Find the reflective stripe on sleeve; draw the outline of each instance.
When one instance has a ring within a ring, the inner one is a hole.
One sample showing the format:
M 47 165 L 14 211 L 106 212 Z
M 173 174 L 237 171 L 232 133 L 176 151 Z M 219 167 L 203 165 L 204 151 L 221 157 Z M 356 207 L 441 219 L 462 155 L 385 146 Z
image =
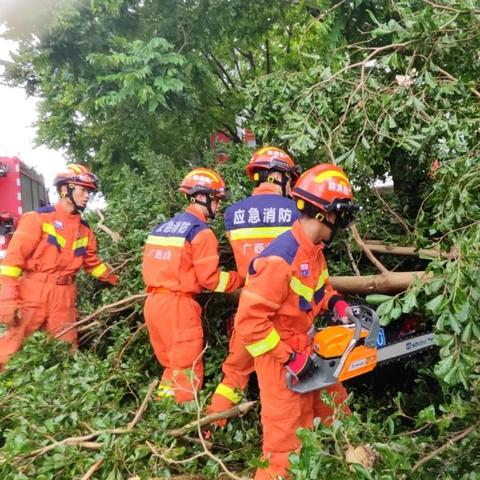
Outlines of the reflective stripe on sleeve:
M 311 302 L 313 298 L 314 292 L 314 290 L 301 282 L 297 277 L 293 276 L 290 282 L 290 286 L 293 291 L 298 295 L 302 297 L 309 302 Z
M 88 237 L 83 237 L 74 241 L 73 244 L 72 249 L 75 250 L 79 248 L 86 247 L 88 243 Z
M 22 269 L 18 267 L 13 266 L 9 266 L 3 265 L 4 266 L 0 266 L 0 274 L 3 275 L 15 278 L 19 278 L 22 273 Z
M 229 282 L 230 274 L 227 272 L 220 272 L 219 279 L 218 283 L 214 290 L 216 292 L 225 292 Z
M 317 284 L 315 290 L 317 290 L 323 286 L 328 278 L 329 278 L 329 274 L 328 270 L 324 270 L 320 276 L 319 276 Z
M 149 235 L 147 239 L 146 243 L 150 245 L 163 246 L 168 246 L 183 247 L 185 242 L 185 237 L 171 237 L 161 236 Z
M 229 400 L 233 403 L 235 404 L 239 403 L 242 398 L 242 395 L 236 392 L 235 390 L 228 386 L 224 384 L 220 383 L 217 387 L 215 391 L 215 394 L 217 394 L 221 395 Z
M 96 278 L 98 278 L 102 276 L 107 270 L 108 269 L 106 265 L 103 263 L 101 263 L 91 271 L 91 275 Z
M 57 232 L 56 231 L 54 225 L 47 223 L 43 223 L 42 226 L 42 232 L 47 233 L 53 237 L 62 248 L 64 248 L 66 244 L 66 239 Z
M 275 238 L 281 234 L 291 229 L 288 225 L 287 227 L 257 227 L 236 229 L 229 232 L 230 238 L 232 240 L 252 239 L 259 238 Z
M 273 330 L 264 339 L 249 345 L 245 347 L 250 354 L 254 357 L 257 357 L 265 353 L 270 351 L 276 347 L 280 341 L 280 337 L 278 333 L 275 329 L 271 329 Z

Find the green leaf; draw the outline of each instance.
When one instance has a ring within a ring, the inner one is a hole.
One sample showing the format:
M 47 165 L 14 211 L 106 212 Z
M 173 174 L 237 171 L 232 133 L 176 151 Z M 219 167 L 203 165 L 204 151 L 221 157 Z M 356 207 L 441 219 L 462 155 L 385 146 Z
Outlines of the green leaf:
M 461 337 L 462 341 L 466 343 L 467 342 L 469 342 L 472 336 L 473 324 L 473 323 L 471 320 L 465 327 L 462 332 Z
M 391 313 L 391 317 L 394 319 L 399 319 L 402 313 L 402 308 L 399 302 L 395 302 L 395 305 Z
M 404 313 L 408 313 L 410 312 L 416 307 L 417 303 L 416 291 L 414 290 L 409 290 L 409 291 L 406 295 L 403 302 L 402 312 Z
M 450 314 L 449 317 L 449 323 L 454 332 L 458 335 L 460 335 L 461 331 L 460 323 L 459 323 L 458 319 L 455 314 Z
M 454 360 L 452 356 L 449 356 L 438 363 L 435 368 L 435 373 L 438 377 L 443 379 L 453 367 Z
M 438 295 L 427 303 L 426 306 L 427 309 L 431 310 L 434 314 L 438 314 L 440 310 L 440 308 L 444 300 L 444 296 L 442 295 Z
M 433 405 L 429 405 L 429 406 L 425 408 L 418 413 L 417 425 L 421 425 L 425 423 L 434 422 L 436 419 L 436 415 L 435 408 Z
M 432 280 L 425 285 L 425 291 L 427 295 L 431 295 L 438 292 L 438 291 L 444 284 L 444 279 L 442 278 L 438 278 Z
M 453 385 L 458 383 L 459 382 L 458 369 L 458 365 L 454 365 L 446 374 L 443 379 L 448 384 Z
M 389 295 L 379 294 L 370 294 L 365 297 L 366 302 L 370 304 L 375 305 L 379 305 L 387 301 L 392 299 L 393 297 Z

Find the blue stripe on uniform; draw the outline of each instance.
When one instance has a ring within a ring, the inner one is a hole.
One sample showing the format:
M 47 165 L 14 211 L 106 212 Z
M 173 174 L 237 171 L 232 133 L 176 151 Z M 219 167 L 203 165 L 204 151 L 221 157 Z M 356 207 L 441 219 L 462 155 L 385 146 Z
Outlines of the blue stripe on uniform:
M 190 243 L 200 231 L 209 228 L 207 224 L 188 212 L 182 212 L 165 222 L 157 225 L 153 230 L 150 235 L 156 236 L 167 237 L 185 238 Z
M 289 265 L 291 265 L 297 253 L 299 246 L 299 244 L 293 235 L 291 231 L 287 231 L 279 236 L 271 242 L 269 246 L 259 254 L 256 258 L 272 256 L 282 257 Z M 253 259 L 249 266 L 248 271 L 251 276 L 256 273 L 253 267 L 253 263 L 255 259 Z

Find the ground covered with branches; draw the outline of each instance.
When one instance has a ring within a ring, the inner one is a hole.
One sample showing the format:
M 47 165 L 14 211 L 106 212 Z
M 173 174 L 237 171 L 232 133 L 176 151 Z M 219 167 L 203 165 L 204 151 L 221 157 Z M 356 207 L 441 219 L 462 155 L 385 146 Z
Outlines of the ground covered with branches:
M 392 272 L 426 272 L 407 289 L 387 297 L 378 310 L 384 326 L 413 314 L 434 328 L 437 349 L 425 356 L 385 367 L 348 385 L 353 416 L 338 416 L 330 429 L 317 424 L 313 431 L 299 431 L 304 447 L 292 460 L 292 474 L 295 479 L 397 478 L 474 480 L 480 477 L 480 151 L 479 147 L 480 87 L 480 7 L 476 1 L 385 1 L 239 2 L 102 0 L 72 2 L 49 0 L 54 9 L 48 20 L 6 13 L 7 36 L 20 42 L 20 50 L 4 71 L 3 80 L 42 97 L 38 140 L 50 146 L 65 148 L 72 159 L 92 165 L 103 174 L 102 189 L 108 202 L 104 223 L 120 237 L 97 228 L 98 216 L 92 212 L 88 219 L 98 235 L 102 251 L 123 278 L 118 289 L 105 289 L 83 277 L 78 280 L 81 342 L 77 353 L 39 333 L 30 338 L 0 376 L 0 477 L 7 479 L 58 479 L 239 478 L 251 476 L 258 462 L 261 438 L 257 404 L 248 404 L 245 412 L 235 412 L 227 427 L 204 441 L 196 422 L 205 416 L 203 410 L 218 381 L 228 341 L 224 324 L 235 310 L 235 299 L 215 294 L 201 294 L 206 336 L 206 385 L 193 405 L 181 406 L 155 399 L 152 393 L 161 372 L 149 344 L 142 316 L 143 287 L 140 269 L 143 243 L 151 227 L 178 211 L 183 204 L 174 187 L 188 168 L 199 165 L 217 166 L 207 138 L 214 130 L 229 133 L 233 142 L 225 147 L 231 161 L 219 168 L 228 181 L 233 201 L 250 193 L 243 169 L 253 150 L 240 141 L 238 118 L 255 131 L 259 143 L 273 143 L 288 149 L 304 169 L 322 160 L 344 165 L 354 183 L 356 201 L 365 207 L 353 232 L 338 238 L 328 251 L 330 274 L 355 277 L 376 274 L 383 280 Z M 358 239 L 412 247 L 409 255 L 401 257 L 376 253 L 358 243 Z M 222 262 L 233 264 L 219 218 L 213 225 L 221 240 Z M 371 186 L 390 175 L 394 180 L 394 193 L 381 194 Z M 258 399 L 253 381 L 246 402 Z

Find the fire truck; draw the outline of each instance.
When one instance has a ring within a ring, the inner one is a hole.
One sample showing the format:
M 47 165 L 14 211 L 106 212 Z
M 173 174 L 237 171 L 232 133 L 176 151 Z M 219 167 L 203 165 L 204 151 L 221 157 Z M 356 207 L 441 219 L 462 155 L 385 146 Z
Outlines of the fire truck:
M 21 215 L 26 212 L 48 205 L 48 198 L 44 183 L 43 177 L 28 167 L 17 157 L 0 157 L 0 260 L 4 258 L 6 249 Z

